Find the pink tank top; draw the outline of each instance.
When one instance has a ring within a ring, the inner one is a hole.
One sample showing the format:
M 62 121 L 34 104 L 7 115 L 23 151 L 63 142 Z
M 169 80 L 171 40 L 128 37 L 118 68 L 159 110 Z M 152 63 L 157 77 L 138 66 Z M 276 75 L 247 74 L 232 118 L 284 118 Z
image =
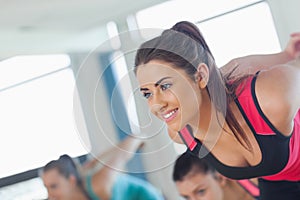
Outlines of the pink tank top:
M 248 119 L 254 130 L 256 135 L 263 136 L 258 139 L 262 139 L 265 137 L 272 137 L 273 140 L 272 143 L 277 141 L 278 143 L 282 143 L 282 145 L 288 145 L 287 163 L 285 164 L 284 168 L 277 173 L 273 175 L 263 176 L 264 179 L 271 180 L 279 180 L 300 181 L 300 111 L 299 109 L 294 119 L 294 129 L 290 137 L 287 137 L 281 134 L 272 124 L 267 118 L 262 111 L 259 105 L 255 92 L 255 83 L 258 73 L 256 76 L 247 80 L 244 88 L 241 94 L 239 95 L 238 100 L 245 114 Z M 275 147 L 271 144 L 267 145 L 265 142 L 265 146 L 260 146 L 263 155 L 266 152 L 264 152 L 267 148 L 271 149 Z M 269 163 L 271 165 L 277 165 L 277 158 Z M 285 140 L 287 142 L 281 142 Z

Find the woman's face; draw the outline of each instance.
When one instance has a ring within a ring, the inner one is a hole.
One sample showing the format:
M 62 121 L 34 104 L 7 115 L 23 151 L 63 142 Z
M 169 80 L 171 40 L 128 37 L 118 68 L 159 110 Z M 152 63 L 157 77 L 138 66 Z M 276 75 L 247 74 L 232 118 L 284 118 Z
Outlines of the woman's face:
M 137 70 L 137 78 L 139 82 L 141 91 L 143 95 L 147 100 L 152 113 L 167 124 L 168 128 L 174 131 L 173 134 L 182 129 L 187 124 L 198 126 L 200 113 L 199 112 L 202 101 L 200 89 L 197 82 L 196 82 L 189 77 L 183 69 L 175 68 L 169 63 L 157 60 L 153 60 L 144 65 L 140 65 Z
M 42 178 L 44 184 L 48 192 L 48 198 L 51 200 L 51 199 L 60 200 L 64 200 L 71 199 L 72 189 L 72 188 L 74 185 L 73 181 L 70 179 L 68 179 L 60 174 L 57 169 L 51 169 L 43 173 Z
M 224 193 L 223 189 L 223 185 L 222 181 L 217 180 L 217 179 L 214 175 L 210 173 L 206 174 L 202 173 L 190 173 L 185 176 L 182 181 L 176 181 L 176 186 L 178 191 L 180 195 L 186 199 L 195 200 L 223 200 Z

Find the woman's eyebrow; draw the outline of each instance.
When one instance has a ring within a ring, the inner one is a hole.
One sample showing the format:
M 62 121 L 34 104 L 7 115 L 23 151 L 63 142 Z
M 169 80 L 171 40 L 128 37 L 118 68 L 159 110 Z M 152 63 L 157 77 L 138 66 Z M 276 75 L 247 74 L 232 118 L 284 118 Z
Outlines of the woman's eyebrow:
M 171 78 L 172 77 L 165 77 L 163 78 L 162 78 L 155 83 L 154 85 L 156 88 L 159 84 L 160 86 L 160 84 L 163 80 Z M 147 88 L 140 88 L 140 91 L 146 91 L 150 89 Z
M 165 77 L 161 79 L 154 84 L 154 85 L 156 88 L 159 84 L 160 86 L 160 84 L 163 80 L 171 78 L 172 77 Z

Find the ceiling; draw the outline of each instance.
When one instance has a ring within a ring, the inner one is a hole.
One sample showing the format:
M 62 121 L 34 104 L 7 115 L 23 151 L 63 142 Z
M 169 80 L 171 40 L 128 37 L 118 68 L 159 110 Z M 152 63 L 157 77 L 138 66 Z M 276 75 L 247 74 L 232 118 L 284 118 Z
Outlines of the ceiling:
M 154 5 L 167 1 L 168 0 L 69 0 L 53 0 L 49 1 L 43 0 L 28 0 L 24 1 L 10 0 L 0 0 L 0 60 L 16 55 L 27 54 L 60 53 L 82 51 L 89 51 L 108 38 L 106 30 L 106 24 L 110 21 L 115 21 L 120 25 L 125 25 L 127 16 Z M 288 39 L 291 32 L 300 31 L 300 14 L 299 10 L 300 4 L 300 0 L 289 0 L 285 1 L 271 0 L 265 0 L 269 3 L 274 19 L 278 34 L 282 44 L 285 44 Z
M 18 54 L 41 53 L 73 51 L 77 49 L 86 50 L 93 48 L 98 41 L 105 37 L 105 26 L 107 22 L 112 21 L 124 20 L 129 14 L 133 14 L 140 10 L 165 1 L 167 0 L 77 0 L 54 0 L 50 1 L 42 0 L 30 0 L 22 1 L 12 0 L 8 1 L 0 0 L 0 59 Z

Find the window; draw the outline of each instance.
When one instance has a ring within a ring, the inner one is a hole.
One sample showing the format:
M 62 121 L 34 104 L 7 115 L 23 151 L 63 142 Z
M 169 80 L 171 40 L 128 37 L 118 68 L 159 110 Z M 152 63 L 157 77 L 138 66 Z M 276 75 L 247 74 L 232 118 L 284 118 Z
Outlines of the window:
M 15 57 L 0 63 L 1 78 L 0 91 L 0 118 L 1 122 L 0 131 L 0 155 L 1 159 L 0 178 L 8 176 L 43 166 L 52 159 L 56 159 L 62 154 L 68 154 L 72 156 L 78 156 L 88 153 L 89 143 L 83 143 L 79 134 L 77 134 L 73 116 L 73 106 L 74 90 L 76 90 L 74 77 L 70 65 L 70 58 L 66 55 L 45 55 L 43 56 L 29 56 Z M 8 79 L 2 81 L 4 77 Z
M 137 21 L 139 28 L 160 28 L 164 29 L 169 28 L 177 22 L 184 20 L 195 22 L 210 18 L 227 12 L 241 7 L 261 1 L 255 0 L 218 0 L 217 3 L 215 1 L 203 0 L 171 0 L 146 9 L 139 11 L 136 15 Z
M 281 48 L 279 42 L 269 7 L 267 3 L 263 2 L 228 14 L 205 21 L 201 23 L 197 23 L 198 26 L 205 38 L 216 60 L 218 66 L 222 66 L 233 58 L 253 54 L 259 54 L 279 52 Z
M 42 182 L 41 178 L 37 177 L 35 178 L 21 182 L 11 185 L 3 187 L 0 188 L 0 199 L 20 200 L 41 199 L 47 199 L 48 195 L 47 191 Z
M 253 54 L 273 53 L 280 51 L 280 45 L 274 25 L 273 20 L 268 4 L 264 1 L 245 0 L 241 1 L 223 0 L 217 2 L 203 0 L 190 0 L 188 1 L 180 0 L 166 2 L 150 8 L 138 12 L 136 16 L 138 25 L 142 29 L 150 28 L 161 29 L 169 28 L 178 21 L 187 20 L 197 24 L 205 38 L 215 58 L 218 66 L 222 66 L 233 58 L 246 55 Z

